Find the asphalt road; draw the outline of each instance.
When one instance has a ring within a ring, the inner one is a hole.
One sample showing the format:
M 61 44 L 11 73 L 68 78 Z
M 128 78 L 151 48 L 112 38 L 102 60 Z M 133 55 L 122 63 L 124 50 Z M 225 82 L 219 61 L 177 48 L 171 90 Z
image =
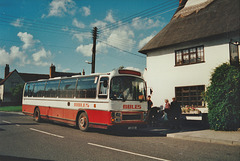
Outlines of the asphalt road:
M 186 161 L 199 160 L 218 160 L 216 161 L 224 160 L 239 161 L 240 155 L 240 147 L 217 144 L 213 144 L 175 139 L 162 136 L 156 136 L 156 134 L 136 130 L 130 131 L 125 131 L 119 130 L 113 131 L 93 129 L 89 132 L 82 132 L 74 127 L 57 123 L 49 122 L 37 123 L 33 121 L 32 117 L 26 116 L 21 114 L 0 112 L 0 161 L 16 161 L 14 160 L 22 161 L 27 160 L 34 161 L 38 160 L 42 161 L 49 160 L 61 161 L 96 160 L 125 160 L 129 161 L 150 160 L 182 160 Z

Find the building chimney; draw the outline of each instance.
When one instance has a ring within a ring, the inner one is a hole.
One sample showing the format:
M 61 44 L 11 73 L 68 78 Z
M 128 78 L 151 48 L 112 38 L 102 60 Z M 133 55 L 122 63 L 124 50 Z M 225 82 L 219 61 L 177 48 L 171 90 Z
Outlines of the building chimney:
M 4 80 L 8 75 L 10 70 L 9 65 L 10 64 L 6 64 L 5 69 Z
M 50 72 L 49 76 L 50 78 L 54 78 L 56 69 L 55 65 L 51 64 L 50 68 Z
M 83 68 L 82 75 L 85 75 L 85 70 Z

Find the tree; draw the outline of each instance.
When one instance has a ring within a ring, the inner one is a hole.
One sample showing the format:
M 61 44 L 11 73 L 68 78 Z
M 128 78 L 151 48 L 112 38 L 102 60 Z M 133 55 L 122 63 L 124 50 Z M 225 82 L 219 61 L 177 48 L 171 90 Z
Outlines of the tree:
M 228 64 L 229 63 L 224 63 L 215 69 L 213 75 L 212 73 L 211 78 L 210 80 L 211 84 L 207 89 L 206 93 L 205 94 L 205 99 L 208 104 L 209 111 L 208 113 L 208 117 L 210 128 L 216 130 L 222 130 L 226 131 L 237 130 L 239 126 L 240 114 L 240 71 L 239 67 L 235 67 Z
M 21 103 L 22 100 L 23 90 L 24 85 L 23 84 L 19 84 L 17 85 L 13 88 L 11 90 L 12 99 L 17 102 L 20 103 Z

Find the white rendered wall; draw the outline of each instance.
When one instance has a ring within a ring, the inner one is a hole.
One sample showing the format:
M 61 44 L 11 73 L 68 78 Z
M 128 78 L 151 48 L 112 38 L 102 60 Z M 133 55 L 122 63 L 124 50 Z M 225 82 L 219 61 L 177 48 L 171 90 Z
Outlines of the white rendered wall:
M 188 7 L 200 4 L 208 1 L 209 0 L 188 0 L 185 6 L 186 7 Z
M 229 44 L 225 42 L 225 43 L 221 42 L 217 43 L 206 43 L 194 44 L 190 46 L 179 46 L 176 48 L 171 48 L 163 50 L 159 50 L 154 52 L 148 53 L 147 60 L 147 70 L 145 76 L 147 83 L 148 87 L 153 89 L 152 99 L 154 106 L 158 106 L 164 105 L 164 99 L 169 99 L 170 103 L 175 94 L 175 87 L 185 86 L 202 85 L 208 86 L 210 81 L 209 81 L 211 74 L 216 67 L 225 62 L 229 62 Z M 204 45 L 205 62 L 203 63 L 194 64 L 181 66 L 175 66 L 175 50 L 193 47 L 203 45 Z
M 0 100 L 3 100 L 4 87 L 4 85 L 0 85 Z

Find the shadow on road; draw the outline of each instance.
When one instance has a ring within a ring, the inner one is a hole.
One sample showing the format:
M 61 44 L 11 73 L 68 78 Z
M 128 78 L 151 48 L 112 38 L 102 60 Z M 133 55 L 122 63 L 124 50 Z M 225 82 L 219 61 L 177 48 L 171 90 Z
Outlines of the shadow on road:
M 5 125 L 40 125 L 37 123 L 14 123 L 10 122 L 12 123 L 0 123 L 0 126 Z
M 10 156 L 0 155 L 0 160 L 3 161 L 52 161 L 50 160 L 44 160 L 40 159 L 26 158 L 20 157 Z
M 125 137 L 152 137 L 154 136 L 159 137 L 163 137 L 166 135 L 159 133 L 152 133 L 148 131 L 142 130 L 144 129 L 135 130 L 119 129 L 113 129 L 115 130 L 109 129 L 91 129 L 87 132 L 94 133 L 98 133 L 108 135 L 120 136 Z
M 148 127 L 135 130 L 129 130 L 125 128 L 107 129 L 101 129 L 89 128 L 88 132 L 86 133 L 97 133 L 107 135 L 111 135 L 125 137 L 164 137 L 168 134 L 182 132 L 197 131 L 202 130 L 209 129 L 208 126 L 204 125 L 203 125 L 201 121 L 195 121 L 185 120 L 187 121 L 183 121 L 181 130 L 171 129 L 170 128 L 168 124 L 169 123 L 163 122 L 153 125 L 148 125 Z M 67 128 L 73 128 L 80 131 L 76 126 L 71 125 L 59 122 L 48 120 L 44 120 L 40 123 L 47 123 L 53 124 Z M 23 125 L 40 125 L 37 123 L 28 123 L 24 124 L 23 122 Z M 1 125 L 6 125 L 5 123 Z M 21 124 L 20 122 L 20 124 L 18 123 L 20 126 Z

